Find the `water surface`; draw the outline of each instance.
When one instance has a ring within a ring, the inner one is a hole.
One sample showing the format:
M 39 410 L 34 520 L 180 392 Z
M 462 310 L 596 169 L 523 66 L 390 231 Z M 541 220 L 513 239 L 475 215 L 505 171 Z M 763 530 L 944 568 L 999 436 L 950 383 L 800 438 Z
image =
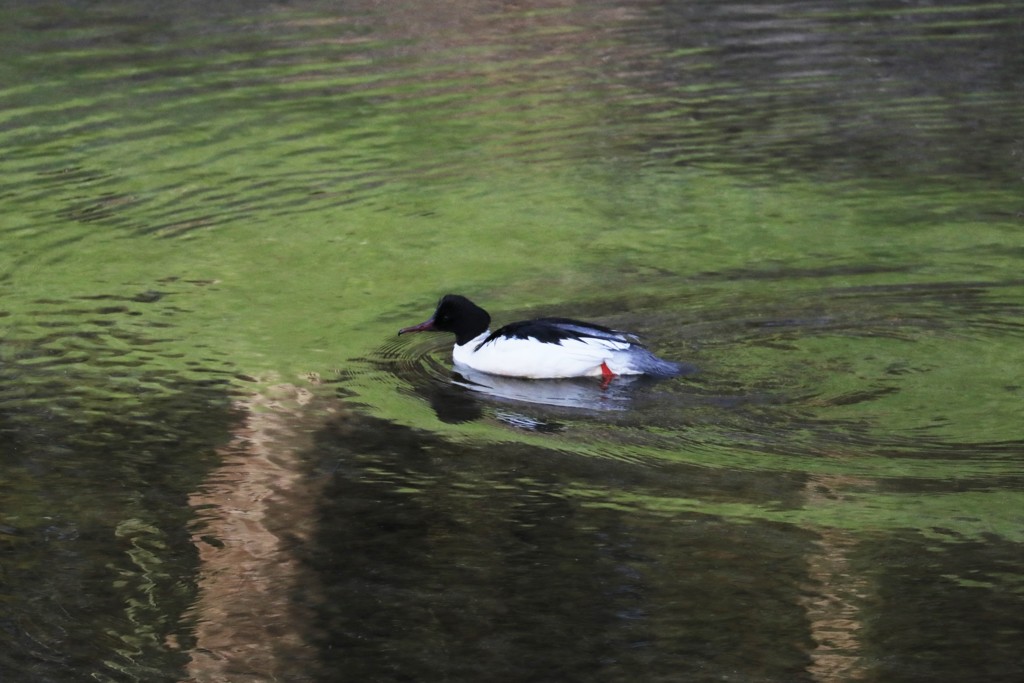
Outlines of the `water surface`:
M 0 492 L 1 678 L 14 681 L 704 681 L 1014 681 L 1024 676 L 1022 465 L 1024 74 L 1021 9 L 1014 3 L 810 2 L 386 3 L 155 3 L 125 0 L 99 5 L 10 2 L 1 10 L 0 121 Z M 500 323 L 536 315 L 568 315 L 638 332 L 659 355 L 687 363 L 693 372 L 666 382 L 495 383 L 453 372 L 444 336 L 394 337 L 398 328 L 422 320 L 446 291 L 472 296 Z

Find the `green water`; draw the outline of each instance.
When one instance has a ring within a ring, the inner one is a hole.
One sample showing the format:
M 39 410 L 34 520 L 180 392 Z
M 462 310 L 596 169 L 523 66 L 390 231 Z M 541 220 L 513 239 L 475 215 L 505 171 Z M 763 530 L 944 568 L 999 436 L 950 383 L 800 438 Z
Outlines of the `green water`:
M 1013 681 L 1023 675 L 1024 477 L 1024 186 L 1024 14 L 1016 4 L 624 2 L 514 5 L 479 3 L 154 3 L 126 0 L 105 4 L 9 2 L 0 9 L 0 297 L 0 678 L 6 681 L 537 681 Z M 500 323 L 535 315 L 568 315 L 638 332 L 658 355 L 687 363 L 695 372 L 668 382 L 513 386 L 514 396 L 471 388 L 451 371 L 448 338 L 394 336 L 398 328 L 423 320 L 446 291 L 470 295 Z

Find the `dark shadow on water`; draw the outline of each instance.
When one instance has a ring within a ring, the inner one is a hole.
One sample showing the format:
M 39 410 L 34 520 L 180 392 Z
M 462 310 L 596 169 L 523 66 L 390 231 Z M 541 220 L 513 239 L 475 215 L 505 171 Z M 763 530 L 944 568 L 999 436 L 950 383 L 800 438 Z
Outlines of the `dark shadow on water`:
M 297 598 L 315 612 L 310 639 L 319 646 L 320 680 L 459 681 L 607 681 L 634 679 L 641 671 L 645 680 L 715 680 L 726 669 L 767 681 L 805 681 L 809 638 L 798 598 L 804 571 L 802 557 L 813 541 L 813 534 L 771 524 L 738 525 L 706 515 L 660 513 L 645 505 L 624 508 L 614 502 L 624 490 L 640 497 L 691 493 L 707 484 L 706 475 L 687 480 L 660 470 L 575 456 L 516 444 L 478 446 L 454 444 L 429 434 L 375 420 L 329 425 L 317 435 L 314 456 L 330 474 L 317 508 L 318 525 L 307 554 L 308 579 L 299 587 Z M 774 570 L 751 580 L 750 568 L 771 563 Z
M 304 570 L 293 599 L 309 611 L 304 639 L 317 653 L 309 676 L 318 681 L 606 681 L 643 680 L 715 681 L 727 674 L 741 680 L 806 681 L 870 679 L 873 671 L 890 680 L 925 681 L 952 672 L 948 680 L 1010 680 L 1020 668 L 1012 652 L 1020 601 L 1006 577 L 1017 563 L 1014 543 L 925 538 L 916 533 L 851 536 L 839 530 L 677 509 L 670 501 L 699 500 L 720 511 L 733 502 L 751 509 L 795 510 L 842 505 L 843 481 L 795 473 L 726 471 L 671 464 L 658 466 L 583 456 L 519 443 L 457 443 L 425 431 L 353 414 L 325 423 L 302 458 L 321 483 L 314 507 L 314 531 L 297 550 Z M 983 653 L 966 660 L 957 655 L 966 641 Z M 982 627 L 972 599 L 978 598 L 990 624 Z
M 851 567 L 874 587 L 872 598 L 867 601 L 864 633 L 865 655 L 876 663 L 876 680 L 924 682 L 938 680 L 975 681 L 1020 681 L 1024 670 L 1019 648 L 1024 636 L 1024 598 L 1020 590 L 1020 546 L 993 535 L 983 541 L 961 538 L 953 531 L 943 531 L 943 543 L 910 530 L 861 546 L 851 557 Z
M 4 607 L 0 616 L 0 679 L 5 681 L 178 680 L 193 641 L 192 628 L 180 619 L 194 599 L 198 560 L 189 530 L 193 513 L 187 500 L 213 466 L 215 445 L 226 440 L 236 419 L 222 386 L 185 381 L 167 384 L 162 396 L 138 400 L 131 408 L 98 415 L 70 414 L 43 406 L 0 410 L 0 451 L 3 455 L 4 520 L 15 520 L 0 529 L 0 569 Z

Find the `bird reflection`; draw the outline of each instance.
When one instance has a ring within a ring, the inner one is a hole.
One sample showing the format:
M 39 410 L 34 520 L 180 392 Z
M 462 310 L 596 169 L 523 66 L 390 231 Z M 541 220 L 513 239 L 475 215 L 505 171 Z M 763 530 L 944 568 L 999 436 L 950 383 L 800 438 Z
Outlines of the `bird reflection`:
M 622 411 L 628 408 L 637 390 L 642 387 L 654 384 L 658 380 L 641 375 L 616 377 L 612 382 L 605 382 L 598 378 L 581 378 L 542 380 L 507 377 L 484 373 L 460 366 L 452 372 L 451 380 L 454 385 L 463 387 L 488 398 L 504 402 L 516 402 L 593 411 Z

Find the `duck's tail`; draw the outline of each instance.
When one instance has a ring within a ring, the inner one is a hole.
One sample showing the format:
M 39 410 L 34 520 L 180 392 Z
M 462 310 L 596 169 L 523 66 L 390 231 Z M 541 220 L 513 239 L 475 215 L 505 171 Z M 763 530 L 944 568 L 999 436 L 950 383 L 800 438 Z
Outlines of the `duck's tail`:
M 662 378 L 669 378 L 692 373 L 695 369 L 684 364 L 662 359 L 645 349 L 636 348 L 631 350 L 629 362 L 632 367 L 637 373 Z

